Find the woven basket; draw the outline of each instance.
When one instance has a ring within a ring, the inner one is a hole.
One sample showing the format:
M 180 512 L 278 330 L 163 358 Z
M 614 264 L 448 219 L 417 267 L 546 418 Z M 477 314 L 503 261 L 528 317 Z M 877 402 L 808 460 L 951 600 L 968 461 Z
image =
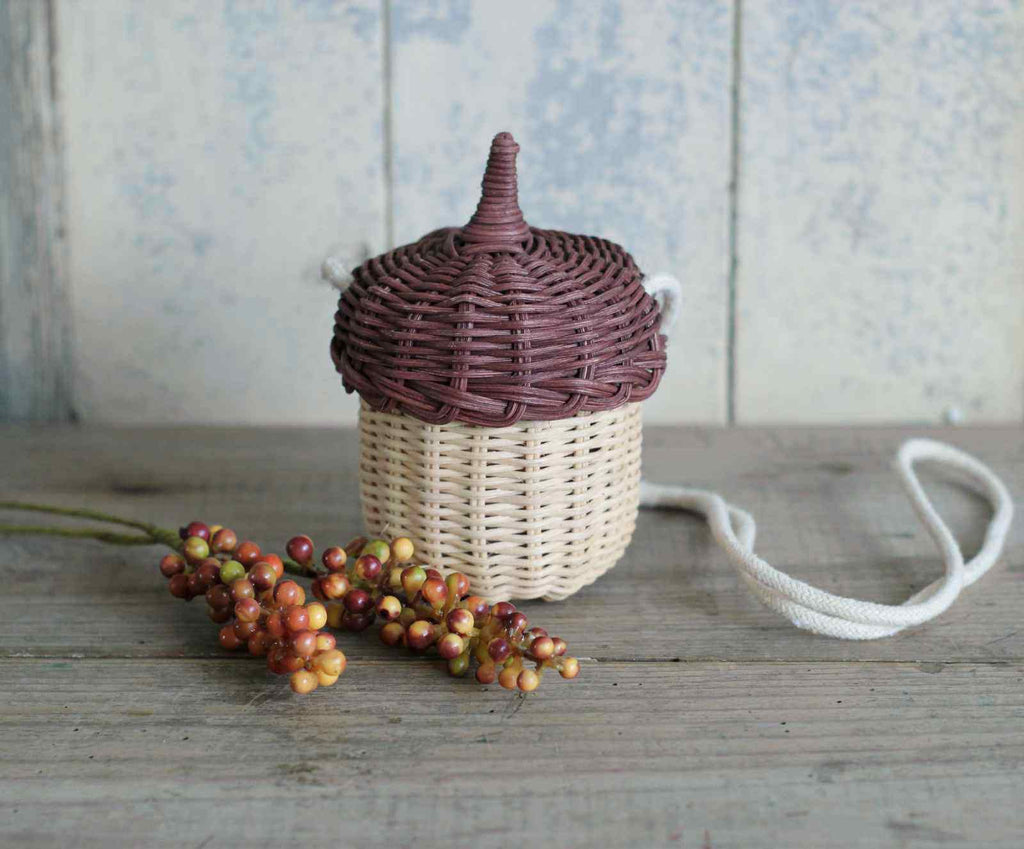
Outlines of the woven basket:
M 631 404 L 609 411 L 546 422 L 522 422 L 498 429 L 454 423 L 433 426 L 403 414 L 377 412 L 364 403 L 360 413 L 360 487 L 365 525 L 372 533 L 409 536 L 426 562 L 460 570 L 470 576 L 475 592 L 495 600 L 538 597 L 553 600 L 567 597 L 611 568 L 623 553 L 633 533 L 638 507 L 641 448 L 640 404 Z
M 515 159 L 518 147 L 507 132 L 494 138 L 477 211 L 465 227 L 441 229 L 356 267 L 339 300 L 331 352 L 346 389 L 360 393 L 361 493 L 365 523 L 370 534 L 409 535 L 427 564 L 466 572 L 476 591 L 490 598 L 565 598 L 612 567 L 628 545 L 637 514 L 641 442 L 640 403 L 655 391 L 666 365 L 658 304 L 644 289 L 643 276 L 625 249 L 603 239 L 528 227 L 518 206 Z

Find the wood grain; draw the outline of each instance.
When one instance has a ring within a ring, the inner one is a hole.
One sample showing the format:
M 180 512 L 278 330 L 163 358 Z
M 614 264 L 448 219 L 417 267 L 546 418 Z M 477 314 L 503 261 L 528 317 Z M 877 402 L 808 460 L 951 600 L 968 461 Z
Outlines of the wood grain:
M 73 417 L 70 333 L 71 318 L 67 287 L 61 132 L 54 92 L 57 84 L 52 63 L 55 47 L 51 1 L 0 0 L 0 421 L 35 420 L 65 421 Z
M 754 847 L 1017 847 L 1024 823 L 1018 802 L 1024 761 L 1024 638 L 1020 634 L 1024 533 L 1017 522 L 1004 561 L 933 624 L 869 644 L 828 640 L 801 633 L 752 601 L 696 519 L 644 510 L 634 543 L 616 570 L 565 603 L 524 605 L 532 620 L 565 637 L 583 660 L 583 675 L 573 683 L 554 679 L 526 698 L 445 676 L 439 661 L 387 650 L 371 635 L 339 635 L 350 665 L 339 687 L 297 700 L 257 662 L 218 651 L 202 606 L 171 601 L 155 568 L 158 552 L 34 538 L 0 538 L 5 602 L 0 628 L 0 845 L 278 846 L 282 841 L 369 846 L 453 845 Z M 167 524 L 200 515 L 274 542 L 303 528 L 321 543 L 345 539 L 356 526 L 355 433 L 344 430 L 10 428 L 0 429 L 1 497 L 89 505 Z M 759 552 L 809 580 L 841 592 L 893 602 L 937 574 L 935 559 L 888 469 L 891 452 L 910 430 L 793 428 L 738 430 L 651 428 L 646 432 L 645 469 L 653 479 L 713 487 L 751 510 L 762 524 Z M 934 431 L 992 464 L 1014 493 L 1024 492 L 1024 432 L 1007 428 Z M 928 489 L 966 547 L 977 545 L 985 517 L 982 504 L 953 487 L 929 478 Z
M 1024 56 L 1024 17 L 1016 3 L 966 4 L 953 0 L 924 3 L 806 3 L 799 0 L 750 0 L 743 4 L 738 219 L 736 406 L 741 423 L 911 420 L 1020 421 L 1024 411 L 1024 311 L 1021 300 L 1024 222 Z
M 390 3 L 394 241 L 404 243 L 440 226 L 462 225 L 474 211 L 491 136 L 510 129 L 522 147 L 519 157 L 520 206 L 531 225 L 600 235 L 624 244 L 645 272 L 669 271 L 685 282 L 684 308 L 673 343 L 669 371 L 658 393 L 644 405 L 649 420 L 723 422 L 726 409 L 725 357 L 732 1 L 725 0 L 696 4 L 653 2 L 637 6 L 624 0 L 596 3 L 575 0 L 554 4 L 536 0 L 510 4 L 397 1 Z
M 549 681 L 526 699 L 467 681 L 451 681 L 428 663 L 398 665 L 354 660 L 337 688 L 298 701 L 247 661 L 142 660 L 12 661 L 0 666 L 0 838 L 3 845 L 279 846 L 283 842 L 366 846 L 711 847 L 1017 847 L 1022 827 L 1019 771 L 1024 763 L 1024 668 L 1018 665 L 953 665 L 937 675 L 911 664 L 665 663 L 588 663 L 577 682 Z

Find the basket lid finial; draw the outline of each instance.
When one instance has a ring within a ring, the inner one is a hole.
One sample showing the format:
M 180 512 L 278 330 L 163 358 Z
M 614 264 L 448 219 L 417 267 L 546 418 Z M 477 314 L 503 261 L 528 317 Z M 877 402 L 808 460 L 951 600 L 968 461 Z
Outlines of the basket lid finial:
M 515 247 L 529 236 L 530 231 L 518 204 L 516 157 L 519 147 L 510 132 L 501 132 L 494 137 L 482 182 L 482 194 L 475 213 L 468 224 L 462 230 L 463 240 L 473 243 L 485 243 L 489 245 Z

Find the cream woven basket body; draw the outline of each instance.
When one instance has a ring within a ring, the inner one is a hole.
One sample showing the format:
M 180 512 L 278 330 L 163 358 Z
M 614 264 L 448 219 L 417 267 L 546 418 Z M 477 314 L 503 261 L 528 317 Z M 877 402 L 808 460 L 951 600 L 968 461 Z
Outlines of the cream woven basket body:
M 403 414 L 377 412 L 364 403 L 360 412 L 360 484 L 364 523 L 371 533 L 408 536 L 416 540 L 418 553 L 431 565 L 464 571 L 470 578 L 475 592 L 495 601 L 516 598 L 563 599 L 593 581 L 617 563 L 631 539 L 638 511 L 641 447 L 640 404 L 632 403 L 615 409 L 551 421 L 521 422 L 508 427 L 490 428 L 456 423 L 432 425 Z

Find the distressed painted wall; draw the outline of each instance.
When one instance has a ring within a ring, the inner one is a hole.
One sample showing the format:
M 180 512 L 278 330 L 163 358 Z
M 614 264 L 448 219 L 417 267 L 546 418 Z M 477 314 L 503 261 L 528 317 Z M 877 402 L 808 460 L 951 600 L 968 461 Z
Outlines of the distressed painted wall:
M 330 250 L 354 256 L 384 248 L 382 29 L 379 2 L 238 2 L 111 0 L 96 3 L 68 0 L 58 5 L 60 81 L 65 122 L 70 256 L 77 363 L 76 395 L 82 419 L 124 421 L 339 422 L 353 419 L 356 404 L 340 392 L 327 354 L 336 294 L 318 278 L 319 261 Z
M 952 0 L 858 3 L 745 0 L 743 21 L 737 294 L 736 405 L 740 421 L 939 420 L 947 410 L 968 420 L 1020 420 L 1024 412 L 1024 10 L 1019 3 Z
M 1024 12 L 1019 2 L 782 0 L 526 0 L 512 4 L 465 0 L 175 0 L 46 0 L 54 5 L 58 105 L 62 128 L 75 410 L 88 421 L 157 422 L 336 423 L 354 421 L 356 403 L 342 393 L 326 354 L 335 295 L 316 278 L 320 258 L 331 251 L 352 261 L 471 215 L 489 138 L 507 128 L 520 139 L 521 205 L 532 224 L 601 233 L 627 245 L 647 271 L 672 270 L 687 292 L 665 385 L 645 410 L 652 421 L 762 421 L 939 420 L 951 410 L 971 421 L 1024 420 Z

